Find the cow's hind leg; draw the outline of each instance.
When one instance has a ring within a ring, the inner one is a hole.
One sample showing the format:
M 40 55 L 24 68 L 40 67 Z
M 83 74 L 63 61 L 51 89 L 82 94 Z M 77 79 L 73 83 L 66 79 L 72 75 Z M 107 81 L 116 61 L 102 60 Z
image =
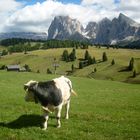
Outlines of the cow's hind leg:
M 44 115 L 45 121 L 43 125 L 43 130 L 46 130 L 48 125 L 49 114 L 48 116 L 48 114 L 50 113 L 45 113 Z
M 68 100 L 65 107 L 66 107 L 66 111 L 65 116 L 66 119 L 69 119 L 69 112 L 70 104 L 70 100 Z
M 57 124 L 57 128 L 60 128 L 61 126 L 60 118 L 61 116 L 62 105 L 59 105 L 56 110 L 56 114 Z

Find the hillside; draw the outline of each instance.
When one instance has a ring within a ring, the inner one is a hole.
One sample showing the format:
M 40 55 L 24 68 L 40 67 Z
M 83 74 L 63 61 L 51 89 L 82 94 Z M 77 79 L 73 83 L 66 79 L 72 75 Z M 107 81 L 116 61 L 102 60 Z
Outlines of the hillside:
M 6 47 L 0 45 L 0 51 L 7 49 Z
M 140 127 L 140 101 L 139 103 L 140 95 L 140 87 L 139 85 L 108 81 L 90 79 L 86 78 L 69 77 L 73 83 L 73 87 L 79 95 L 76 97 L 72 96 L 71 102 L 70 115 L 70 119 L 66 121 L 63 117 L 65 112 L 62 113 L 62 126 L 59 130 L 55 127 L 56 121 L 54 118 L 54 114 L 50 115 L 50 118 L 48 122 L 48 130 L 44 131 L 40 128 L 43 121 L 41 108 L 37 105 L 33 103 L 28 103 L 24 101 L 25 92 L 23 89 L 23 84 L 30 80 L 49 80 L 57 76 L 51 75 L 31 73 L 22 73 L 8 72 L 10 73 L 0 71 L 0 90 L 0 108 L 0 139 L 5 140 L 11 139 L 14 140 L 22 140 L 26 139 L 31 140 L 37 140 L 35 139 L 44 140 L 49 139 L 54 140 L 59 139 L 66 140 L 75 140 L 79 139 L 84 140 L 90 140 L 94 138 L 96 140 L 113 140 L 136 139 L 140 139 L 140 132 L 139 134 Z
M 63 48 L 55 49 L 41 50 L 28 52 L 27 54 L 21 53 L 15 53 L 1 57 L 0 65 L 17 64 L 21 64 L 19 65 L 24 66 L 26 63 L 31 68 L 32 72 L 48 73 L 47 72 L 48 67 L 50 69 L 53 74 L 54 72 L 54 63 L 58 65 L 56 72 L 58 74 L 62 74 L 64 75 L 69 73 L 70 74 L 74 76 L 87 77 L 98 79 L 103 79 L 119 81 L 135 82 L 139 83 L 140 81 L 140 74 L 139 76 L 140 70 L 140 50 L 122 49 L 115 49 L 109 48 L 111 49 L 101 48 L 89 47 L 88 51 L 92 58 L 94 56 L 96 59 L 97 63 L 83 68 L 84 69 L 79 69 L 79 59 L 83 59 L 85 54 L 86 49 L 76 49 L 76 57 L 77 57 L 76 61 L 70 62 L 68 62 L 62 61 L 61 57 L 64 50 L 67 49 L 69 53 L 72 51 L 72 48 Z M 134 67 L 137 73 L 137 74 L 136 78 L 132 78 L 133 72 L 131 71 L 127 71 L 126 68 L 129 64 L 130 60 L 133 57 L 135 61 L 135 65 Z M 103 52 L 106 52 L 108 59 L 109 60 L 105 62 L 101 62 Z M 73 73 L 71 73 L 71 67 L 73 63 L 75 69 Z M 115 65 L 111 65 L 111 62 L 113 58 L 115 62 Z M 98 71 L 94 72 L 94 68 L 98 69 L 96 70 Z M 54 58 L 56 58 L 56 62 L 54 62 Z

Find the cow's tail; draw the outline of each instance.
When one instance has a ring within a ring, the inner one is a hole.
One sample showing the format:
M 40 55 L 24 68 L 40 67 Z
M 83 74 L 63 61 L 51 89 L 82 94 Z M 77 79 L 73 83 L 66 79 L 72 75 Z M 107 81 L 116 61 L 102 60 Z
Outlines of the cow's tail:
M 71 88 L 71 93 L 76 96 L 77 96 L 77 93 L 72 89 Z
M 70 80 L 69 79 L 66 81 L 70 88 L 71 95 L 72 94 L 76 96 L 77 96 L 77 94 L 72 88 L 72 84 Z

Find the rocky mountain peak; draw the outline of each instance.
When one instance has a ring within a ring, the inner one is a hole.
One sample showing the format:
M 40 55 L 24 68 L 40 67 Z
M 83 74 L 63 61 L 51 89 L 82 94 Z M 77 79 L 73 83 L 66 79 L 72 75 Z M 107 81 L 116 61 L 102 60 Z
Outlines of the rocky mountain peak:
M 118 18 L 119 22 L 124 22 L 130 25 L 132 25 L 136 23 L 135 21 L 121 13 L 120 13 Z
M 106 17 L 104 18 L 100 21 L 99 20 L 99 24 L 110 24 L 111 22 L 111 20 Z
M 89 38 L 96 38 L 97 27 L 97 23 L 95 22 L 89 22 L 86 27 L 85 30 L 85 35 Z
M 67 39 L 71 37 L 69 36 L 75 35 L 73 34 L 77 33 L 81 34 L 84 28 L 83 27 L 79 21 L 75 19 L 73 19 L 68 16 L 59 16 L 55 17 L 50 26 L 48 32 L 48 39 Z
M 24 38 L 41 39 L 57 39 L 64 40 L 68 39 L 75 40 L 83 41 L 87 40 L 93 42 L 91 43 L 104 44 L 110 44 L 115 42 L 116 43 L 122 40 L 126 40 L 126 41 L 130 40 L 134 40 L 135 38 L 139 38 L 140 40 L 140 24 L 136 22 L 130 18 L 125 15 L 121 13 L 120 12 L 119 16 L 111 20 L 107 18 L 102 19 L 101 21 L 97 23 L 92 21 L 88 23 L 84 30 L 83 25 L 76 19 L 74 19 L 68 16 L 56 16 L 52 22 L 48 30 L 48 38 L 47 38 L 47 34 L 41 33 L 12 33 L 0 34 L 0 39 L 5 38 L 13 38 L 11 37 L 20 38 Z

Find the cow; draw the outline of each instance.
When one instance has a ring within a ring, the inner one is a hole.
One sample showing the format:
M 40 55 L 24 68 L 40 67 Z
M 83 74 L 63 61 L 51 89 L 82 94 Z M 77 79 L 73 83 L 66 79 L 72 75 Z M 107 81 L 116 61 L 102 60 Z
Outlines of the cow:
M 41 82 L 31 80 L 25 84 L 24 83 L 24 88 L 26 92 L 25 101 L 30 102 L 40 103 L 42 107 L 44 114 L 45 121 L 43 125 L 43 130 L 46 130 L 47 128 L 49 116 L 49 113 L 52 113 L 54 110 L 56 114 L 57 123 L 57 127 L 59 128 L 61 127 L 61 123 L 60 121 L 62 106 L 65 105 L 66 107 L 65 119 L 69 119 L 69 118 L 70 98 L 72 93 L 73 94 L 76 95 L 76 93 L 73 89 L 72 87 L 72 83 L 69 79 L 64 76 L 63 76 L 56 78 L 49 81 L 45 81 Z

